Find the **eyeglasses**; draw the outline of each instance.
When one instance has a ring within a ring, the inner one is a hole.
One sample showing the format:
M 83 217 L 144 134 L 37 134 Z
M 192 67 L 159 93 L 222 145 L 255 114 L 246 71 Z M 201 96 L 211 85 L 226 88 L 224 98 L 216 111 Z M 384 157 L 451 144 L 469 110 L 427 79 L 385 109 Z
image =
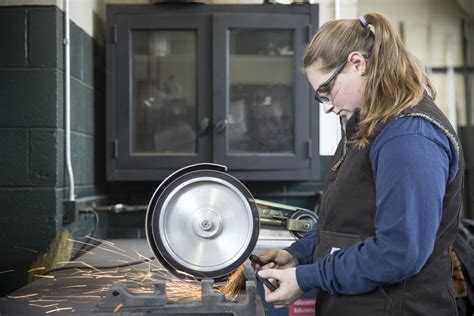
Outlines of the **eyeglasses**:
M 332 75 L 323 83 L 316 89 L 314 97 L 317 102 L 322 103 L 327 103 L 329 102 L 329 98 L 325 96 L 320 95 L 319 93 L 321 92 L 329 94 L 329 93 L 331 89 L 331 85 L 336 78 L 337 76 L 343 69 L 347 63 L 347 59 L 337 67 Z

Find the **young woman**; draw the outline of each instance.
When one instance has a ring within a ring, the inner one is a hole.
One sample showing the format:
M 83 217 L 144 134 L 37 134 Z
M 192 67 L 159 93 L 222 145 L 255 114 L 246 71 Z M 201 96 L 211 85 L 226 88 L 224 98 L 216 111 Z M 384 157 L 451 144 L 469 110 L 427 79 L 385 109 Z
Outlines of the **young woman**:
M 452 263 L 449 251 L 456 235 L 461 204 L 464 165 L 459 141 L 454 130 L 447 119 L 433 102 L 435 91 L 421 64 L 410 54 L 385 16 L 377 13 L 371 13 L 354 20 L 331 21 L 322 26 L 306 49 L 303 65 L 310 83 L 315 91 L 315 99 L 324 106 L 325 112 L 339 114 L 345 132 L 336 152 L 326 179 L 317 228 L 285 250 L 272 250 L 259 257 L 266 265 L 260 268 L 259 276 L 276 280 L 280 288 L 272 292 L 265 288 L 265 299 L 277 307 L 288 306 L 308 290 L 317 288 L 316 314 L 320 316 L 333 315 L 456 315 L 456 303 L 450 289 Z

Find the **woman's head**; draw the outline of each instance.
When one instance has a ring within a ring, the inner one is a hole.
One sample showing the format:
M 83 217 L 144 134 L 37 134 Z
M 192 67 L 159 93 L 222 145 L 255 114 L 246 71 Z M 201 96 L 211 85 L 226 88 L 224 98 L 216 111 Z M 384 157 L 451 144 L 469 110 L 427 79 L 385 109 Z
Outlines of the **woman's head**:
M 361 108 L 365 101 L 365 95 L 366 77 L 362 75 L 364 73 L 366 65 L 364 55 L 359 52 L 352 52 L 348 57 L 333 70 L 327 73 L 321 70 L 325 66 L 319 61 L 315 62 L 306 68 L 307 77 L 315 92 L 315 99 L 322 104 L 326 113 L 333 112 L 343 118 L 347 119 L 351 117 L 355 110 Z
M 434 99 L 435 92 L 429 79 L 417 59 L 409 53 L 395 30 L 384 15 L 377 13 L 369 13 L 359 19 L 331 21 L 323 25 L 307 47 L 303 60 L 303 66 L 307 73 L 309 80 L 316 92 L 317 96 L 327 97 L 331 104 L 325 104 L 325 110 L 348 116 L 357 108 L 361 108 L 361 120 L 358 131 L 354 139 L 356 146 L 360 148 L 365 146 L 375 131 L 378 123 L 397 115 L 407 108 L 412 106 L 420 101 L 425 91 L 429 92 Z M 324 84 L 335 70 L 340 70 L 328 85 Z M 342 65 L 342 69 L 336 69 Z

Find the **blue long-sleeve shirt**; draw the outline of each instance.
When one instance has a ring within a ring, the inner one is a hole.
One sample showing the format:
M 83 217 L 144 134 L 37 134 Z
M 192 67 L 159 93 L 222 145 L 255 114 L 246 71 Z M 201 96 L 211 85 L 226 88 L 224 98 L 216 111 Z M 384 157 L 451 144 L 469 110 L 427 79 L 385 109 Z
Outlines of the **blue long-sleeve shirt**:
M 383 284 L 395 283 L 416 274 L 422 268 L 433 251 L 436 235 L 440 222 L 446 184 L 455 177 L 458 169 L 458 157 L 448 138 L 440 129 L 423 118 L 415 117 L 403 117 L 390 122 L 376 138 L 371 146 L 369 158 L 372 166 L 376 189 L 376 200 L 375 235 L 357 243 L 348 249 L 343 249 L 311 262 L 316 240 L 317 228 L 286 249 L 295 256 L 298 262 L 296 273 L 298 285 L 305 291 L 315 288 L 320 288 L 330 293 L 351 294 L 365 293 Z

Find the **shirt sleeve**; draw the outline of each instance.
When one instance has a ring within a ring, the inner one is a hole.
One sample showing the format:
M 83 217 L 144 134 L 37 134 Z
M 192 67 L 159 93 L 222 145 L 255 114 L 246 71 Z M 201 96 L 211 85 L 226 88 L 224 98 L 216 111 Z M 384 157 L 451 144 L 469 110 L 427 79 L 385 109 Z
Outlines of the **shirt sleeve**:
M 446 136 L 437 130 L 427 136 L 418 132 L 400 134 L 384 138 L 371 153 L 370 157 L 374 173 L 376 192 L 376 200 L 375 235 L 352 246 L 321 258 L 312 264 L 305 264 L 298 266 L 296 271 L 298 284 L 303 291 L 318 287 L 330 293 L 351 294 L 366 293 L 383 284 L 398 282 L 419 272 L 433 251 L 437 231 L 440 223 L 444 193 L 449 173 L 449 142 Z
M 300 239 L 296 241 L 289 247 L 284 249 L 288 251 L 295 259 L 296 257 L 297 264 L 308 264 L 312 262 L 312 258 L 314 251 L 317 233 L 317 225 L 314 225 L 312 230 L 308 232 Z

